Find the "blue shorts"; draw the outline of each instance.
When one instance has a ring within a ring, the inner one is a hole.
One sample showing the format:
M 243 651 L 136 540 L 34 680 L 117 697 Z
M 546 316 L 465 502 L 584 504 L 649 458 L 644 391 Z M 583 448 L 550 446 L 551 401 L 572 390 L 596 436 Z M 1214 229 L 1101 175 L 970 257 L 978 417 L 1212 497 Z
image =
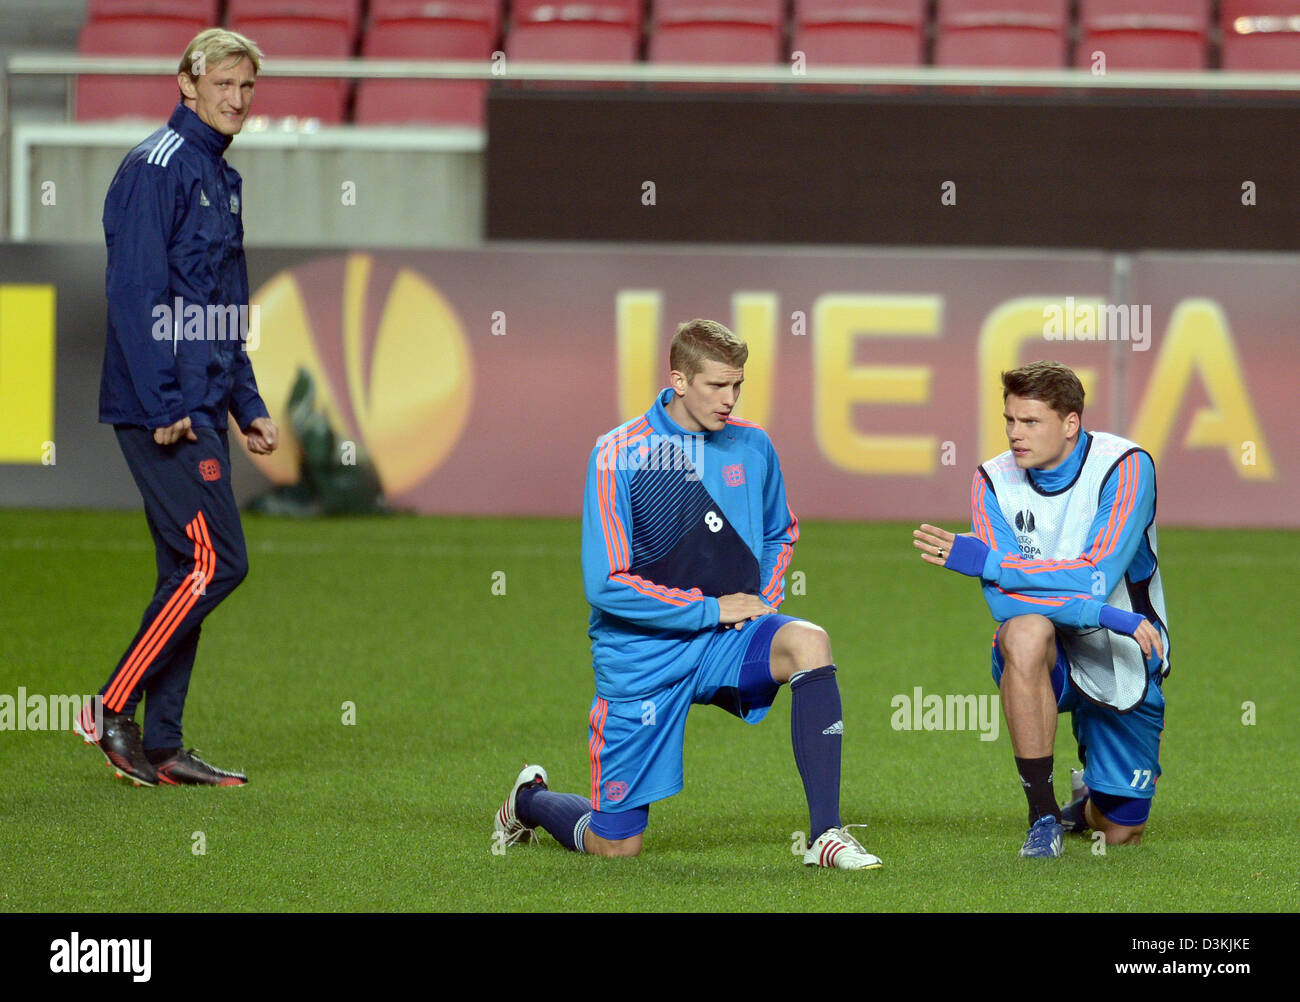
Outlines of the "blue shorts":
M 1131 711 L 1123 713 L 1098 705 L 1079 695 L 1070 682 L 1067 656 L 1058 636 L 1056 643 L 1057 655 L 1051 673 L 1051 680 L 1059 711 L 1071 713 L 1073 734 L 1084 766 L 1084 780 L 1090 790 L 1103 794 L 1097 805 L 1106 815 L 1119 823 L 1132 825 L 1146 819 L 1140 808 L 1149 806 L 1161 771 L 1158 758 L 1160 740 L 1164 724 L 1164 700 L 1159 677 L 1150 679 L 1144 700 Z M 994 682 L 1000 684 L 1004 661 L 995 637 L 992 649 L 992 671 Z M 1146 805 L 1117 805 L 1115 799 L 1146 801 Z
M 683 746 L 687 714 L 692 704 L 715 704 L 754 725 L 766 715 L 780 686 L 771 679 L 769 661 L 772 639 L 778 629 L 796 618 L 770 613 L 738 630 L 721 628 L 711 637 L 695 670 L 676 682 L 639 700 L 611 701 L 595 697 L 589 717 L 589 754 L 591 770 L 592 831 L 606 839 L 626 838 L 644 831 L 648 823 L 648 804 L 675 795 L 684 785 Z

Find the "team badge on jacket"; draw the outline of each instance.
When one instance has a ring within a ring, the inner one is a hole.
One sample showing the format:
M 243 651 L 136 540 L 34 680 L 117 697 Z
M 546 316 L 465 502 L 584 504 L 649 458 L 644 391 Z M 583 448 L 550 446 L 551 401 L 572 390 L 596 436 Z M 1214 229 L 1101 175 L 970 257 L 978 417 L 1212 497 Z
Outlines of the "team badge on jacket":
M 723 473 L 724 481 L 727 486 L 735 487 L 744 485 L 746 481 L 745 476 L 745 470 L 743 464 L 733 464 L 723 467 Z

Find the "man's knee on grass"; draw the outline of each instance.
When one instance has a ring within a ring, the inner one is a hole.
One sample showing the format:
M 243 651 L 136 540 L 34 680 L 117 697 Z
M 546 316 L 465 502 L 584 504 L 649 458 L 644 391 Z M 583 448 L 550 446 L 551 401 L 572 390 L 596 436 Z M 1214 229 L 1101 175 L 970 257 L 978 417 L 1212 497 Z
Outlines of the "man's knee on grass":
M 1140 845 L 1145 830 L 1146 822 L 1134 825 L 1126 825 L 1110 820 L 1098 807 L 1091 798 L 1085 805 L 1084 816 L 1087 823 L 1093 830 L 1102 832 L 1107 845 Z
M 620 839 L 606 839 L 594 833 L 588 828 L 584 835 L 584 848 L 588 854 L 609 857 L 630 857 L 637 856 L 641 853 L 643 836 L 639 834 Z
M 1106 845 L 1140 845 L 1146 825 L 1133 828 L 1122 826 L 1114 826 L 1104 832 Z

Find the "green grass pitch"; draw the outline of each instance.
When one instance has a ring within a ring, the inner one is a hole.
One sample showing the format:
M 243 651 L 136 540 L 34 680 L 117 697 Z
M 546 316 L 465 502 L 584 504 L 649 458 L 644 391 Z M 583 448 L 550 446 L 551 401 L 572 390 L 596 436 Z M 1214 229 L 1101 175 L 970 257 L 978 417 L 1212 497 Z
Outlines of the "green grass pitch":
M 587 791 L 586 713 L 593 693 L 575 521 L 401 518 L 296 522 L 246 518 L 252 575 L 206 622 L 185 719 L 187 740 L 218 764 L 248 769 L 246 789 L 138 789 L 114 778 L 99 754 L 69 732 L 1 730 L 0 911 L 1013 911 L 1295 911 L 1300 892 L 1295 856 L 1297 703 L 1295 569 L 1300 563 L 1300 533 L 1162 530 L 1162 558 L 1175 648 L 1159 789 L 1144 845 L 1095 854 L 1091 840 L 1072 837 L 1060 862 L 1019 861 L 1026 816 L 1004 725 L 993 742 L 974 731 L 894 730 L 894 696 L 994 693 L 987 661 L 992 622 L 973 582 L 922 564 L 912 553 L 909 525 L 805 524 L 792 566 L 803 586 L 782 608 L 826 627 L 836 655 L 844 704 L 843 816 L 869 825 L 862 841 L 886 863 L 881 870 L 857 874 L 804 869 L 791 850 L 808 820 L 789 742 L 789 696 L 782 692 L 767 720 L 752 728 L 709 706 L 694 709 L 687 732 L 685 791 L 654 806 L 642 857 L 609 861 L 568 854 L 551 841 L 494 854 L 491 818 L 523 760 L 545 764 L 556 790 Z M 153 552 L 142 514 L 0 511 L 0 695 L 95 692 L 134 631 L 153 581 Z M 1076 754 L 1063 719 L 1056 748 L 1058 796 Z

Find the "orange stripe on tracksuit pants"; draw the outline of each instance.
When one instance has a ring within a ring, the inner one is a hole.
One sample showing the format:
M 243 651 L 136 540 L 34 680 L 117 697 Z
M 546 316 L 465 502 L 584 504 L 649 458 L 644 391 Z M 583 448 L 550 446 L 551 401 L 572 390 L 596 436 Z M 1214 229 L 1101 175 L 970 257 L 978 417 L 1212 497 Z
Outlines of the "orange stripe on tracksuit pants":
M 243 579 L 247 572 L 247 559 L 238 510 L 230 485 L 228 444 L 224 433 L 210 428 L 197 428 L 198 442 L 181 442 L 169 447 L 158 446 L 147 429 L 117 427 L 118 438 L 145 503 L 146 518 L 155 543 L 157 572 L 155 591 L 136 634 L 101 691 L 107 711 L 134 714 L 142 697 L 145 703 L 144 745 L 147 749 L 182 746 L 181 721 L 202 621 Z
M 186 535 L 194 541 L 194 571 L 188 574 L 131 648 L 109 685 L 105 697 L 105 705 L 114 712 L 120 712 L 129 694 L 190 611 L 211 582 L 215 572 L 216 556 L 209 539 L 201 511 L 186 527 Z

